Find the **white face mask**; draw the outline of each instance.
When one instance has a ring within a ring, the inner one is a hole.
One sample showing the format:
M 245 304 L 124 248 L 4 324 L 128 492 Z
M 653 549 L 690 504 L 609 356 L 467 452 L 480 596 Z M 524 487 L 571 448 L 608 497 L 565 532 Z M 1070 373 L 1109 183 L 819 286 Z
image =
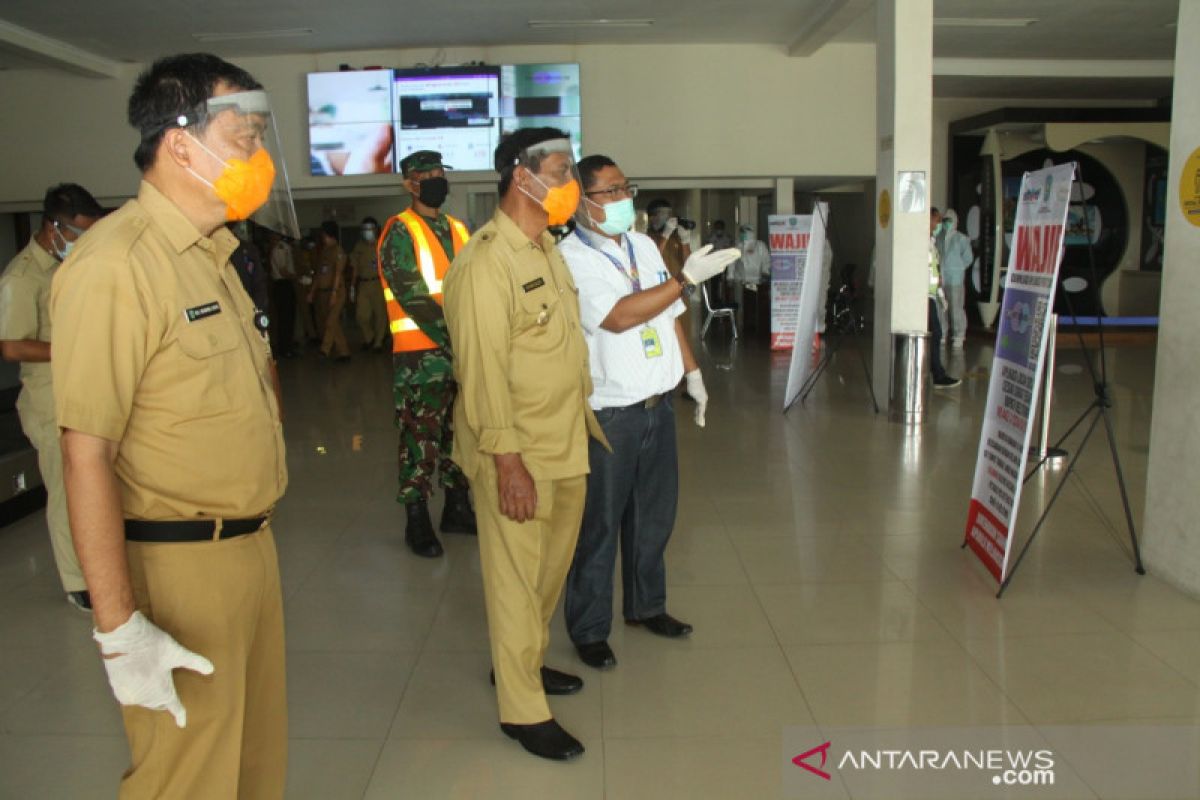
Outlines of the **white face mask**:
M 59 223 L 55 222 L 52 229 L 50 240 L 50 244 L 54 251 L 53 255 L 61 262 L 66 259 L 73 249 L 75 241 L 67 240 L 61 231 Z M 75 233 L 77 238 L 84 232 L 69 225 L 67 227 Z M 62 247 L 60 248 L 56 240 L 62 240 Z
M 374 242 L 376 238 L 376 231 L 372 228 L 364 228 L 361 235 L 364 241 L 369 242 Z

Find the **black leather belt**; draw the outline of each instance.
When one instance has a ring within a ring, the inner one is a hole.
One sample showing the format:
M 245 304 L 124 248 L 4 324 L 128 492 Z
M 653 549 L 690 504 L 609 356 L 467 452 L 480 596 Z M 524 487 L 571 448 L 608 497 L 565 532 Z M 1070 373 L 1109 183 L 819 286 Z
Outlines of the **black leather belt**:
M 642 401 L 637 402 L 624 407 L 622 407 L 632 409 L 639 408 L 652 409 L 665 399 L 666 394 L 657 394 L 649 397 Z
M 220 535 L 216 535 L 217 520 L 157 521 L 125 520 L 124 525 L 126 539 L 130 541 L 147 542 L 187 542 L 226 539 L 254 532 L 262 528 L 267 516 L 249 519 L 228 519 L 221 521 Z

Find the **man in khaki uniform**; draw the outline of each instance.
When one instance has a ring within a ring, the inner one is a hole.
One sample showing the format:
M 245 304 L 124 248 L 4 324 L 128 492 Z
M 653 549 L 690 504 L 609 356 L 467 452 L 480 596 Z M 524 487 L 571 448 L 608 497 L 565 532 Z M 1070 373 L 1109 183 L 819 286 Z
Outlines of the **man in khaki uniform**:
M 388 322 L 385 299 L 379 276 L 377 256 L 379 228 L 379 222 L 374 217 L 365 217 L 362 222 L 359 240 L 349 254 L 349 260 L 353 271 L 356 290 L 355 317 L 363 339 L 362 350 L 384 351 L 390 343 L 391 336 Z
M 570 694 L 583 688 L 580 678 L 544 667 L 550 620 L 572 559 L 583 513 L 588 465 L 588 433 L 604 439 L 587 402 L 592 389 L 575 287 L 546 227 L 564 224 L 576 208 L 580 191 L 566 134 L 551 128 L 519 130 L 502 141 L 494 154 L 501 198 L 498 212 L 471 239 L 452 264 L 444 283 L 445 317 L 450 329 L 459 394 L 455 404 L 453 457 L 466 474 L 475 495 L 486 606 L 502 730 L 536 755 L 561 761 L 581 754 L 584 747 L 553 720 L 545 695 Z
M 38 453 L 39 470 L 47 493 L 46 515 L 56 567 L 69 603 L 89 613 L 92 607 L 72 541 L 62 480 L 62 461 L 51 382 L 50 357 L 51 329 L 49 307 L 51 279 L 81 234 L 103 215 L 103 209 L 84 188 L 75 184 L 61 184 L 50 189 L 44 197 L 42 224 L 27 246 L 7 266 L 0 280 L 0 354 L 5 360 L 20 362 L 22 388 L 16 404 L 22 428 Z
M 120 700 L 133 763 L 121 782 L 121 798 L 283 798 L 287 739 L 282 600 L 270 514 L 287 485 L 285 451 L 266 330 L 228 259 L 239 243 L 222 223 L 260 208 L 271 192 L 274 168 L 263 143 L 272 141 L 266 95 L 248 73 L 211 55 L 193 54 L 161 59 L 138 77 L 129 104 L 129 119 L 142 137 L 134 159 L 144 175 L 136 198 L 94 226 L 56 276 L 52 291 L 54 386 L 72 531 L 94 607 L 96 638 L 114 694 Z M 239 186 L 250 191 L 230 191 L 230 171 L 252 172 Z
M 338 362 L 349 362 L 349 351 L 341 323 L 341 316 L 348 295 L 347 266 L 347 257 L 339 242 L 340 227 L 331 219 L 321 224 L 313 287 L 308 298 L 315 308 L 320 339 L 320 352 L 327 357 L 335 357 Z

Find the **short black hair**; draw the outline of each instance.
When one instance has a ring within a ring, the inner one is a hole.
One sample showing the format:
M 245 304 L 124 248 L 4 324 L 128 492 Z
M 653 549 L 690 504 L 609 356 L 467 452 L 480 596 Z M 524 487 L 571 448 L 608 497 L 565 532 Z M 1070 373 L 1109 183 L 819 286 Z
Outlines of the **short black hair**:
M 340 230 L 336 221 L 330 220 L 324 220 L 321 224 L 320 228 L 323 233 L 336 241 L 340 241 Z
M 43 216 L 44 220 L 67 222 L 78 216 L 98 218 L 104 215 L 104 210 L 90 193 L 80 185 L 72 183 L 62 183 L 48 189 L 43 199 Z
M 718 219 L 712 222 L 712 227 L 715 228 L 719 227 L 721 228 L 725 228 L 726 224 L 724 220 Z
M 616 163 L 610 158 L 604 155 L 594 154 L 586 157 L 578 162 L 577 167 L 582 184 L 582 189 L 586 191 L 596 184 L 596 173 L 603 169 L 609 167 L 617 167 Z
M 372 216 L 368 216 L 362 219 L 361 226 L 374 225 L 377 229 L 379 225 L 377 220 Z
M 522 152 L 531 147 L 555 139 L 568 139 L 568 134 L 559 129 L 551 127 L 520 128 L 502 138 L 494 153 L 494 167 L 499 174 L 498 193 L 502 197 L 506 194 L 511 183 L 514 168 Z M 532 162 L 529 166 L 535 171 L 539 165 Z
M 189 53 L 160 58 L 139 75 L 129 100 L 127 113 L 129 124 L 138 130 L 141 138 L 134 155 L 135 164 L 143 172 L 152 167 L 165 130 L 177 126 L 179 116 L 189 115 L 213 96 L 219 84 L 223 83 L 242 91 L 257 90 L 263 88 L 248 72 L 214 55 L 203 53 Z
M 671 203 L 665 199 L 659 198 L 649 203 L 646 209 L 648 215 L 652 215 L 658 210 L 662 208 L 672 208 Z

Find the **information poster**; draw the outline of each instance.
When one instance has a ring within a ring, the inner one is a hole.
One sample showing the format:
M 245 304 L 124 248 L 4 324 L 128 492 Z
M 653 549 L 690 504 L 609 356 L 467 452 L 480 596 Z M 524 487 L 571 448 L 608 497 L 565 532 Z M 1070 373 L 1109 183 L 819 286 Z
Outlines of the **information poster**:
M 817 331 L 819 315 L 824 309 L 822 270 L 828 217 L 828 204 L 818 203 L 812 216 L 785 218 L 803 220 L 809 232 L 802 234 L 804 241 L 787 242 L 787 233 L 782 234 L 783 244 L 802 245 L 797 260 L 798 285 L 793 291 L 795 295 L 792 329 L 787 341 L 793 346 L 783 406 L 785 411 L 792 405 L 811 373 L 814 363 L 811 348 Z M 772 248 L 773 292 L 774 288 L 774 258 L 777 251 Z M 813 272 L 806 269 L 809 264 L 813 265 Z M 776 235 L 772 232 L 772 242 Z M 785 223 L 785 231 L 789 226 Z
M 771 257 L 771 350 L 787 350 L 793 347 L 800 310 L 800 303 L 804 274 L 808 258 L 813 219 L 811 215 L 771 215 L 768 220 L 769 246 Z
M 1050 316 L 1062 256 L 1074 165 L 1067 164 L 1024 174 L 1018 194 L 1013 238 L 986 405 L 966 529 L 966 542 L 1000 583 L 1007 573 L 1012 531 L 1016 519 L 1040 388 Z

